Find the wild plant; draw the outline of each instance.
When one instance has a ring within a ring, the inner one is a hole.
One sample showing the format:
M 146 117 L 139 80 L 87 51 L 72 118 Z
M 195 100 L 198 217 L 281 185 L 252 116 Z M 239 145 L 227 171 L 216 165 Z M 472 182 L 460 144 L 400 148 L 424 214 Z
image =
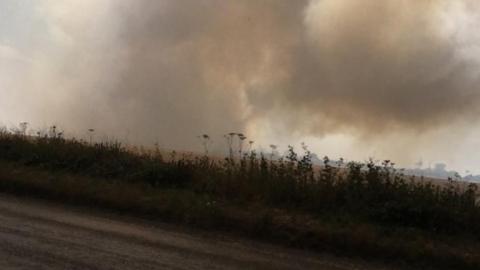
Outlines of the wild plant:
M 92 144 L 93 142 L 94 137 L 95 133 L 95 129 L 91 128 L 87 130 L 89 138 L 89 143 Z
M 197 137 L 201 140 L 201 143 L 204 149 L 204 152 L 205 156 L 208 156 L 209 152 L 209 146 L 210 146 L 212 142 L 210 136 L 208 134 L 204 134 Z
M 109 180 L 143 183 L 153 188 L 191 189 L 219 201 L 238 203 L 260 203 L 282 208 L 292 208 L 316 215 L 334 215 L 340 211 L 345 215 L 380 223 L 427 229 L 432 228 L 437 231 L 459 232 L 466 231 L 480 236 L 480 208 L 476 203 L 478 192 L 476 184 L 469 184 L 462 188 L 459 184 L 459 179 L 451 179 L 444 185 L 433 184 L 420 178 L 410 177 L 395 169 L 394 163 L 389 160 L 378 162 L 370 160 L 365 163 L 351 162 L 344 165 L 342 160 L 336 163 L 325 157 L 321 165 L 313 165 L 312 154 L 306 145 L 302 144 L 303 155 L 298 155 L 290 145 L 284 157 L 277 157 L 277 145 L 271 145 L 271 153 L 258 153 L 250 148 L 248 153 L 243 153 L 243 146 L 239 146 L 242 156 L 234 163 L 234 138 L 240 138 L 237 133 L 226 134 L 229 155 L 223 162 L 209 157 L 206 150 L 204 156 L 179 155 L 174 150 L 168 158 L 164 159 L 157 144 L 154 151 L 134 151 L 115 141 L 109 142 L 87 143 L 73 139 L 64 138 L 57 126 L 52 126 L 46 136 L 30 137 L 0 129 L 0 161 L 19 162 L 27 166 L 36 166 L 44 169 L 65 171 Z

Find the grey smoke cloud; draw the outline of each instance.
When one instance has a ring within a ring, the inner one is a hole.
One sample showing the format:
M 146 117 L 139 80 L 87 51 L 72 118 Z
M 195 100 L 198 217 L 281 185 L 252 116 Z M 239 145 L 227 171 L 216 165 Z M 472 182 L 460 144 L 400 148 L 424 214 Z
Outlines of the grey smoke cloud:
M 478 17 L 474 19 L 464 12 L 478 10 L 479 5 L 468 1 L 452 4 L 447 1 L 376 1 L 372 0 L 354 1 L 325 1 L 311 1 L 304 20 L 303 39 L 291 51 L 292 56 L 289 68 L 289 77 L 284 81 L 280 91 L 268 93 L 277 96 L 282 105 L 279 114 L 289 119 L 289 111 L 300 111 L 291 120 L 290 125 L 311 133 L 331 131 L 337 129 L 354 129 L 358 132 L 374 135 L 386 129 L 426 130 L 448 124 L 459 119 L 475 117 L 478 112 L 475 105 L 479 99 L 479 77 L 471 72 L 480 68 L 479 63 L 472 54 L 460 55 L 464 47 L 479 46 L 479 39 L 460 42 L 460 29 L 448 29 L 455 20 L 454 8 L 472 21 L 470 27 L 478 23 Z
M 194 135 L 205 133 L 219 135 L 232 131 L 243 131 L 248 120 L 248 111 L 249 102 L 245 97 L 244 92 L 250 82 L 262 72 L 262 59 L 275 50 L 278 43 L 289 37 L 283 33 L 292 27 L 287 19 L 302 13 L 299 5 L 283 1 L 222 1 L 163 1 L 147 5 L 143 2 L 130 3 L 120 8 L 119 14 L 124 18 L 119 31 L 119 44 L 127 53 L 124 70 L 119 74 L 119 79 L 109 103 L 129 122 L 127 126 L 142 129 L 146 124 L 158 131 L 159 136 L 166 136 L 169 141 L 176 140 L 180 144 L 199 144 L 191 141 Z M 126 100 L 131 107 L 122 107 Z
M 459 120 L 476 119 L 479 96 L 479 37 L 472 34 L 480 25 L 478 15 L 480 5 L 472 0 L 451 1 L 337 0 L 264 0 L 260 1 L 206 0 L 165 0 L 159 1 L 89 0 L 85 1 L 44 1 L 42 11 L 47 18 L 49 32 L 55 41 L 34 50 L 33 76 L 21 84 L 20 89 L 36 98 L 26 106 L 38 119 L 59 121 L 69 129 L 84 130 L 91 127 L 105 130 L 136 142 L 151 143 L 157 140 L 167 147 L 184 148 L 199 147 L 195 136 L 204 133 L 219 135 L 232 131 L 260 132 L 264 123 L 282 128 L 283 133 L 298 133 L 313 136 L 347 131 L 356 136 L 403 130 L 414 131 L 431 130 Z
M 49 19 L 49 29 L 59 45 L 54 46 L 54 53 L 41 60 L 41 81 L 31 82 L 44 93 L 32 103 L 33 111 L 40 111 L 37 117 L 43 119 L 56 119 L 69 129 L 83 130 L 93 127 L 137 143 L 152 143 L 159 140 L 163 146 L 182 149 L 195 147 L 199 145 L 196 135 L 207 133 L 218 137 L 230 131 L 244 131 L 254 109 L 245 93 L 254 81 L 276 81 L 274 63 L 280 64 L 282 53 L 288 53 L 284 44 L 291 43 L 293 33 L 301 28 L 304 3 L 287 1 L 136 1 L 117 1 L 103 0 L 78 2 L 48 2 L 43 9 Z M 44 104 L 51 105 L 47 110 L 43 109 Z

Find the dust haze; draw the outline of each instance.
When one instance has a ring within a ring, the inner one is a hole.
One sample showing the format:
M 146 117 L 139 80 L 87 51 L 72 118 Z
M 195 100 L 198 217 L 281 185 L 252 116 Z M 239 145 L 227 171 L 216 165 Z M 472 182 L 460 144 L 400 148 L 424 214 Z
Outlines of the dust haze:
M 472 0 L 449 1 L 343 0 L 243 0 L 164 0 L 160 1 L 89 0 L 85 1 L 42 1 L 35 12 L 44 20 L 44 31 L 50 38 L 38 37 L 31 48 L 18 50 L 25 56 L 22 60 L 10 49 L 0 49 L 3 70 L 6 63 L 12 67 L 2 79 L 8 87 L 2 90 L 0 105 L 12 119 L 25 119 L 40 125 L 55 122 L 78 135 L 90 127 L 132 142 L 150 144 L 156 141 L 167 148 L 198 149 L 197 135 L 205 133 L 218 137 L 230 131 L 242 131 L 254 137 L 276 140 L 275 134 L 285 138 L 323 138 L 333 134 L 341 134 L 372 143 L 390 135 L 416 150 L 415 143 L 426 143 L 431 147 L 431 141 L 420 137 L 453 127 L 461 133 L 477 123 L 479 92 L 480 35 L 475 34 L 480 24 L 480 4 Z M 397 150 L 389 150 L 389 143 L 378 142 L 379 152 L 401 157 Z M 422 154 L 418 151 L 411 151 L 407 159 Z

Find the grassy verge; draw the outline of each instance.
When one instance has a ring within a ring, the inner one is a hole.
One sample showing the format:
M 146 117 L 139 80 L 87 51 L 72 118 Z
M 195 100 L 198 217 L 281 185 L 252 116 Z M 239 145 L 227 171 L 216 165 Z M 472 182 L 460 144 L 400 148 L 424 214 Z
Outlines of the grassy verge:
M 190 191 L 173 189 L 151 189 L 149 185 L 128 183 L 112 180 L 99 183 L 98 179 L 61 172 L 57 173 L 7 162 L 0 162 L 0 191 L 16 194 L 45 198 L 66 203 L 100 207 L 157 220 L 192 225 L 206 229 L 228 231 L 246 236 L 295 247 L 326 251 L 349 256 L 356 256 L 398 264 L 414 265 L 426 269 L 478 269 L 480 261 L 478 253 L 480 246 L 475 240 L 464 238 L 450 237 L 428 233 L 414 228 L 398 228 L 386 227 L 335 217 L 321 218 L 295 211 L 268 207 L 259 204 L 243 205 L 230 204 L 226 202 L 214 201 L 210 198 Z
M 452 179 L 443 187 L 407 177 L 396 171 L 388 160 L 379 165 L 372 162 L 366 164 L 354 163 L 345 164 L 342 170 L 330 165 L 327 157 L 321 171 L 314 170 L 309 150 L 300 156 L 291 149 L 284 157 L 277 160 L 252 151 L 236 159 L 228 158 L 223 161 L 212 160 L 207 157 L 172 156 L 165 160 L 158 151 L 142 153 L 131 152 L 117 143 L 90 144 L 82 141 L 66 140 L 58 136 L 33 138 L 0 131 L 0 191 L 46 198 L 63 202 L 103 207 L 129 214 L 202 227 L 207 229 L 231 231 L 244 235 L 293 246 L 398 263 L 414 264 L 433 269 L 480 269 L 480 217 L 480 209 L 475 203 L 476 185 L 461 186 Z

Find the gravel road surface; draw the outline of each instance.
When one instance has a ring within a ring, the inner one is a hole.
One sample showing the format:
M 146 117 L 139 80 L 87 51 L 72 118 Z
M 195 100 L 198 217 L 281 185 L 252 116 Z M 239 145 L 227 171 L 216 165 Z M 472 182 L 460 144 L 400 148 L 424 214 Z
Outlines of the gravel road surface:
M 377 265 L 371 265 L 365 262 L 289 249 L 223 235 L 175 227 L 171 225 L 161 224 L 123 217 L 112 214 L 71 207 L 58 206 L 44 201 L 21 198 L 0 194 L 0 269 L 181 269 L 305 269 L 338 270 L 366 269 L 370 270 L 391 269 Z

